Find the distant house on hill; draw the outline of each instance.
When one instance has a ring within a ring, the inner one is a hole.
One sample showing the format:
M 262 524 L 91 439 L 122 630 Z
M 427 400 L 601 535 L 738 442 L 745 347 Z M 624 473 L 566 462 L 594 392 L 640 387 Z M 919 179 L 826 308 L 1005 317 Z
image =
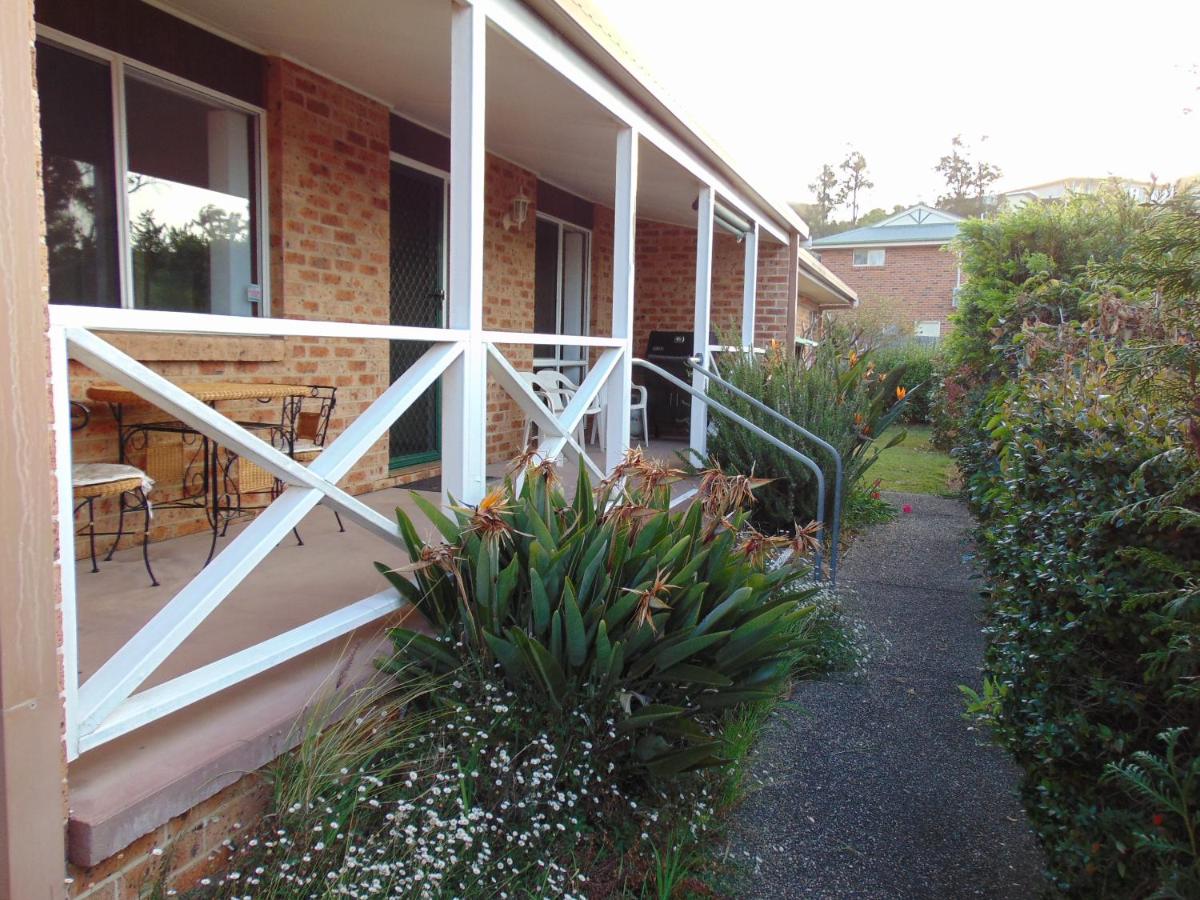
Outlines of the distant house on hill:
M 1151 199 L 1152 194 L 1169 186 L 1148 181 L 1142 181 L 1120 178 L 1114 176 L 1096 177 L 1068 177 L 1001 192 L 997 195 L 1002 207 L 1017 207 L 1034 200 L 1057 200 L 1072 194 L 1096 194 L 1105 186 L 1117 186 L 1138 202 L 1145 202 Z
M 812 240 L 812 247 L 824 265 L 859 294 L 858 314 L 895 317 L 901 325 L 911 325 L 916 335 L 935 341 L 949 331 L 949 318 L 955 307 L 956 291 L 961 279 L 957 256 L 946 250 L 946 245 L 957 236 L 963 217 L 920 204 L 872 225 Z

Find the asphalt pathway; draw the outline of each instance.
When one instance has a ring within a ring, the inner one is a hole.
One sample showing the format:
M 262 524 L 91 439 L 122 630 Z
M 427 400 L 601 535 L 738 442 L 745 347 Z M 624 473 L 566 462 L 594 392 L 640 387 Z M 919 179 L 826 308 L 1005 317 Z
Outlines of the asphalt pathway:
M 745 896 L 763 898 L 1037 898 L 1043 890 L 1040 855 L 1016 795 L 1017 772 L 1003 752 L 989 744 L 986 733 L 964 720 L 960 684 L 978 684 L 983 647 L 980 600 L 967 562 L 969 517 L 960 502 L 923 495 L 889 494 L 889 501 L 913 510 L 860 536 L 845 559 L 840 579 L 847 588 L 846 607 L 861 626 L 870 651 L 860 674 L 803 684 L 768 728 L 752 764 L 750 794 L 736 813 L 730 852 L 750 874 Z

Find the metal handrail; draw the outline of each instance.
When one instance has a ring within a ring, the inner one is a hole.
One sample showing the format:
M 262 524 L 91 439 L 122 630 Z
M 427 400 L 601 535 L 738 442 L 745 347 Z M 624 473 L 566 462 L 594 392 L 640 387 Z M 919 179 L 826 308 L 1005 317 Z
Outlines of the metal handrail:
M 814 569 L 818 579 L 822 578 L 822 546 L 823 546 L 825 483 L 823 471 L 812 459 L 748 420 L 724 406 L 698 389 L 688 384 L 661 368 L 640 358 L 632 358 L 632 365 L 644 368 L 658 375 L 667 381 L 768 442 L 810 469 L 817 479 L 818 503 L 819 513 L 817 519 L 818 529 L 816 535 L 818 546 L 814 559 Z
M 834 462 L 835 470 L 834 499 L 830 559 L 830 572 L 831 582 L 836 585 L 844 478 L 843 460 L 841 454 L 832 444 L 780 413 L 776 410 L 702 366 L 693 357 L 686 360 L 687 365 L 696 370 L 734 395 L 748 402 L 754 407 L 815 443 L 830 454 Z

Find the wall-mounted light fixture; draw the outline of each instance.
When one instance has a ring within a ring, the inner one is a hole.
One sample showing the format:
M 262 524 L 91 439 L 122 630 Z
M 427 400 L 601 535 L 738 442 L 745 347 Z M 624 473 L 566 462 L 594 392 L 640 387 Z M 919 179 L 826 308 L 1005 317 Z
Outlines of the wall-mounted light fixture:
M 506 230 L 519 229 L 523 226 L 527 218 L 530 199 L 522 188 L 517 195 L 511 202 L 510 211 L 504 215 L 503 225 Z

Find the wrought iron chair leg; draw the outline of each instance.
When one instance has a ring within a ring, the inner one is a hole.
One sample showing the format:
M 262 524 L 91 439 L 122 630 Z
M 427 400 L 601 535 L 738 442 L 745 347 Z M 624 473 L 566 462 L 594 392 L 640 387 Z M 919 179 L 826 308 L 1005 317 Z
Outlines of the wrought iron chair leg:
M 110 562 L 119 545 L 120 541 L 123 536 L 124 520 L 126 509 L 125 494 L 121 494 L 118 498 L 119 513 L 118 524 L 118 530 L 108 552 L 104 557 L 106 562 Z
M 334 514 L 339 527 L 339 531 L 343 533 L 345 532 L 344 525 L 341 519 L 340 514 L 337 510 L 333 510 Z
M 153 586 L 160 586 L 152 570 L 148 552 L 148 542 L 151 519 L 151 508 L 148 498 L 143 490 L 139 488 L 136 493 L 141 502 L 144 516 L 144 523 L 142 543 L 142 552 L 144 564 Z
M 97 574 L 99 570 L 97 562 L 95 538 L 94 507 L 93 509 L 94 498 L 88 496 L 87 500 L 88 520 L 90 555 L 92 566 L 92 572 Z
M 216 524 L 214 524 L 212 530 L 212 535 L 209 552 L 203 567 L 205 567 L 212 561 L 215 551 L 219 534 L 219 531 Z
M 304 546 L 304 543 L 301 537 L 297 527 L 293 527 L 292 531 L 297 541 L 297 546 Z

